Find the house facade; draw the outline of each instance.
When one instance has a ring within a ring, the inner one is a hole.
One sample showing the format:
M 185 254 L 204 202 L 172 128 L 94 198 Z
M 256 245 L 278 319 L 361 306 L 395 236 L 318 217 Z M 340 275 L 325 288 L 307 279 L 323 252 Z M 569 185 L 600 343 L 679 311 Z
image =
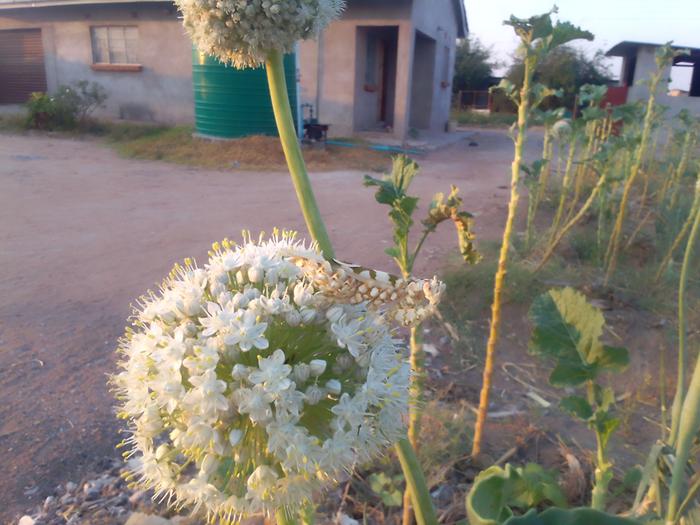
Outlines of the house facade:
M 78 0 L 0 0 L 0 105 L 23 103 L 32 91 L 54 91 L 60 86 L 81 80 L 96 81 L 106 88 L 108 95 L 106 107 L 100 110 L 100 117 L 170 123 L 192 123 L 194 119 L 192 76 L 192 44 L 181 25 L 178 11 L 172 1 Z M 462 0 L 350 0 L 341 19 L 332 23 L 316 41 L 302 41 L 296 50 L 300 101 L 322 122 L 330 125 L 330 135 L 347 135 L 363 131 L 382 131 L 403 139 L 412 129 L 437 131 L 445 128 L 448 119 L 456 39 L 467 34 L 467 22 Z
M 349 2 L 342 18 L 330 24 L 317 41 L 302 41 L 299 46 L 300 89 L 302 103 L 313 108 L 320 121 L 331 125 L 331 133 L 340 136 L 369 131 L 384 131 L 402 139 L 412 130 L 444 131 L 449 118 L 452 76 L 454 67 L 456 40 L 466 36 L 468 29 L 463 0 L 357 0 Z
M 673 46 L 677 50 L 682 51 L 667 68 L 658 87 L 657 102 L 669 108 L 666 114 L 669 118 L 677 115 L 679 111 L 686 109 L 695 116 L 700 117 L 700 49 Z M 609 89 L 609 98 L 616 103 L 639 101 L 647 101 L 649 94 L 648 84 L 644 82 L 656 71 L 655 53 L 662 44 L 623 41 L 611 48 L 605 55 L 622 58 L 622 68 L 620 76 L 619 85 Z M 672 68 L 684 68 L 690 82 L 687 90 L 669 90 L 669 82 Z

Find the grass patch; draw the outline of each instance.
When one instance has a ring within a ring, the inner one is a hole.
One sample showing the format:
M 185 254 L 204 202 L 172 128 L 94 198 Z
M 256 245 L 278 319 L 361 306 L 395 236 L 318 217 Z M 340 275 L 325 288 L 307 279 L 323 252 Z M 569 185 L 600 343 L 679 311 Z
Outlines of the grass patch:
M 73 130 L 50 132 L 51 136 L 78 138 L 101 138 L 123 157 L 146 160 L 156 160 L 212 169 L 229 169 L 287 171 L 286 161 L 278 137 L 259 135 L 229 140 L 215 140 L 196 137 L 191 126 L 170 126 L 120 122 L 116 123 L 92 120 Z M 304 146 L 302 150 L 308 169 L 316 171 L 351 170 L 382 172 L 389 169 L 391 154 L 363 147 L 367 141 L 354 138 L 345 138 L 341 140 L 360 146 L 355 148 L 327 145 Z M 21 115 L 2 115 L 0 119 L 0 132 L 17 133 L 48 133 L 43 131 L 27 130 L 25 117 Z
M 109 127 L 106 137 L 119 153 L 125 157 L 150 160 L 158 160 L 214 169 L 228 168 L 258 170 L 287 170 L 286 162 L 281 145 L 277 137 L 259 135 L 230 140 L 215 140 L 200 138 L 193 135 L 193 129 L 188 126 L 166 127 L 138 126 L 117 126 Z M 390 155 L 365 148 L 350 148 L 328 145 L 302 147 L 303 155 L 310 170 L 325 171 L 351 169 L 366 171 L 383 171 L 387 169 L 390 161 Z
M 457 121 L 459 125 L 466 126 L 472 126 L 494 128 L 503 128 L 511 126 L 517 119 L 517 115 L 506 113 L 495 113 L 466 110 L 452 110 L 452 119 Z
M 0 132 L 15 133 L 20 133 L 26 131 L 26 117 L 22 115 L 12 114 L 6 115 L 0 115 Z

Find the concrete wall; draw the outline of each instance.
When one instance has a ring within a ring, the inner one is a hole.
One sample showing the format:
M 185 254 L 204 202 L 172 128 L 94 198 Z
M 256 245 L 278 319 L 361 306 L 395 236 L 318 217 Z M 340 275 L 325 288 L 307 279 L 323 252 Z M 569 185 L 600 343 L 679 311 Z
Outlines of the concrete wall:
M 451 85 L 454 68 L 455 54 L 458 26 L 453 0 L 414 0 L 412 15 L 413 24 L 416 30 L 431 38 L 435 41 L 435 62 L 432 79 L 433 87 L 431 106 L 431 116 L 429 130 L 434 132 L 444 130 L 449 119 L 452 90 Z
M 413 43 L 413 30 L 411 22 L 411 0 L 389 0 L 379 5 L 373 0 L 351 0 L 341 19 L 331 23 L 317 41 L 305 41 L 299 44 L 299 65 L 302 103 L 314 104 L 320 121 L 331 125 L 329 136 L 349 136 L 367 125 L 365 110 L 369 105 L 373 107 L 374 101 L 358 99 L 357 75 L 362 69 L 358 61 L 358 27 L 393 26 L 398 27 L 398 41 L 394 103 L 394 135 L 403 138 L 408 131 L 408 102 L 410 98 L 410 87 L 407 79 L 411 78 Z M 360 105 L 356 114 L 356 102 Z
M 0 30 L 27 27 L 41 27 L 47 74 L 48 90 L 54 90 L 60 85 L 82 80 L 97 81 L 109 92 L 106 107 L 95 114 L 103 117 L 175 123 L 193 123 L 193 108 L 191 43 L 183 29 L 173 5 L 155 3 L 151 4 L 99 6 L 94 5 L 53 7 L 0 11 Z M 90 29 L 92 25 L 129 25 L 138 27 L 138 58 L 143 70 L 137 72 L 97 71 L 92 70 L 92 47 Z
M 655 54 L 656 46 L 643 46 L 638 49 L 634 78 L 634 85 L 629 87 L 628 96 L 628 101 L 647 100 L 650 92 L 647 84 L 643 82 L 649 79 L 656 70 Z M 668 82 L 671 72 L 671 66 L 668 66 L 666 71 L 657 91 L 657 102 L 662 105 L 668 106 L 669 108 L 665 115 L 668 119 L 675 117 L 682 109 L 686 109 L 696 116 L 700 118 L 700 97 L 678 96 L 668 96 Z

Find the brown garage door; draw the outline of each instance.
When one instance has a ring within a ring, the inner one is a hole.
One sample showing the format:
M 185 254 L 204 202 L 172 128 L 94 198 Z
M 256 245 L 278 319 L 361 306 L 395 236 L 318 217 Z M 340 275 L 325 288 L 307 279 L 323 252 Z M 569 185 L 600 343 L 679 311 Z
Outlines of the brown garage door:
M 31 92 L 40 91 L 46 91 L 46 80 L 41 33 L 41 29 L 19 29 L 15 30 L 0 30 L 0 104 L 26 102 Z

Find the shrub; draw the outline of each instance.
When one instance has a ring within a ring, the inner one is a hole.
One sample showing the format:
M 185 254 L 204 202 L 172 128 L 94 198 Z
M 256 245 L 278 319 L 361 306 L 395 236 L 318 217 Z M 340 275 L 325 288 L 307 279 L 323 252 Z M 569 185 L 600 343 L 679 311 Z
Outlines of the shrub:
M 105 89 L 99 83 L 82 80 L 77 82 L 70 86 L 63 85 L 59 87 L 55 95 L 50 95 L 40 92 L 32 93 L 27 104 L 28 113 L 27 122 L 27 127 L 49 130 L 60 129 L 74 129 L 85 124 L 90 114 L 98 107 L 102 106 L 107 97 Z

